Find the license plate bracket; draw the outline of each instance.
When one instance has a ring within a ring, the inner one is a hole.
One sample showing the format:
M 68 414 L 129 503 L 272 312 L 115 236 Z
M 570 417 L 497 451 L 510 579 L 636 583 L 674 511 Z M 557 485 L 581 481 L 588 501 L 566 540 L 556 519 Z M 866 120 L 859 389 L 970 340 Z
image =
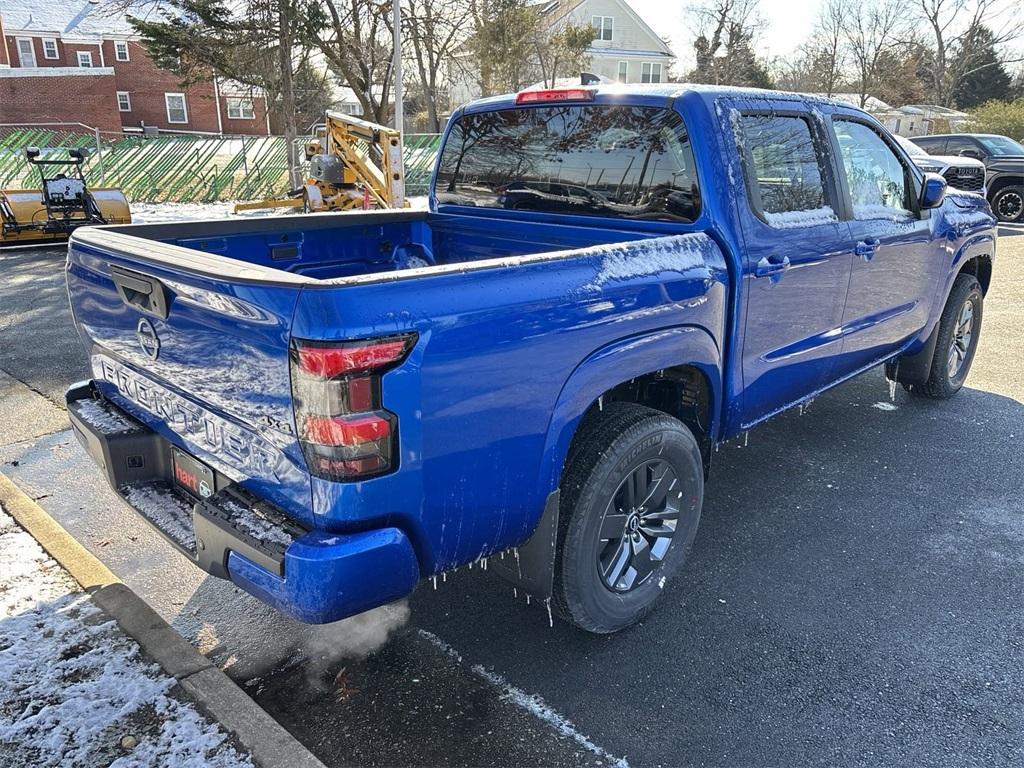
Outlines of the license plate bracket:
M 174 484 L 196 498 L 205 499 L 213 495 L 216 490 L 215 477 L 214 471 L 210 467 L 189 454 L 177 448 L 172 448 L 172 467 Z

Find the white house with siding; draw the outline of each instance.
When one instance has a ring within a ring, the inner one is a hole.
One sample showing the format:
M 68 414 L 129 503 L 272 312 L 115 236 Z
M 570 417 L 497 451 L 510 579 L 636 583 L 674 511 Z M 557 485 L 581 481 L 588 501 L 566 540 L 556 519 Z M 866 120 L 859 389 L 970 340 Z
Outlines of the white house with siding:
M 589 71 L 614 81 L 629 83 L 666 82 L 669 78 L 669 70 L 675 57 L 668 46 L 625 0 L 541 0 L 538 4 L 542 15 L 553 28 L 570 23 L 577 26 L 592 25 L 597 33 L 588 51 L 591 58 Z
M 625 0 L 538 0 L 532 3 L 551 30 L 570 24 L 578 26 L 591 25 L 595 30 L 595 37 L 587 52 L 592 60 L 586 70 L 610 80 L 628 83 L 666 82 L 675 57 L 668 46 Z M 453 107 L 481 96 L 474 72 L 472 72 L 461 61 L 458 67 L 453 67 L 448 77 Z M 539 70 L 535 75 L 540 79 Z

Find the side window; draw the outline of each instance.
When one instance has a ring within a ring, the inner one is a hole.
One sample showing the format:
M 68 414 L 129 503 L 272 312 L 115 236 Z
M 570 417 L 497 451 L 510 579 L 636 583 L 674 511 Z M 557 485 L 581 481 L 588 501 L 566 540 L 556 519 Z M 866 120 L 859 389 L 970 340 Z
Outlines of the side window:
M 824 182 L 824 176 L 808 122 L 803 116 L 741 115 L 739 140 L 746 159 L 746 174 L 755 210 L 771 227 L 788 228 L 817 225 L 838 219 L 828 198 Z
M 965 137 L 950 137 L 947 143 L 946 153 L 949 155 L 960 155 L 961 153 L 971 157 L 981 157 L 983 154 L 977 144 L 972 140 Z
M 855 219 L 860 220 L 883 219 L 908 219 L 913 217 L 911 199 L 911 186 L 908 182 L 907 170 L 886 142 L 869 126 L 854 121 L 834 120 L 833 124 L 844 167 Z
M 914 142 L 930 155 L 941 155 L 945 154 L 945 149 L 946 139 L 913 139 Z

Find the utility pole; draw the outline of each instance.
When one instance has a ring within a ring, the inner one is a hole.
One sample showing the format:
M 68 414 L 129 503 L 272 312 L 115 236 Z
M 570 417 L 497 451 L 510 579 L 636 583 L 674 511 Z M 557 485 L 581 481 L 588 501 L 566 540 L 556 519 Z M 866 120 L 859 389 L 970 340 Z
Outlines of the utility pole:
M 400 132 L 404 131 L 404 118 L 401 50 L 401 11 L 400 0 L 392 0 L 393 6 L 393 34 L 394 48 L 393 55 L 394 89 L 394 128 Z

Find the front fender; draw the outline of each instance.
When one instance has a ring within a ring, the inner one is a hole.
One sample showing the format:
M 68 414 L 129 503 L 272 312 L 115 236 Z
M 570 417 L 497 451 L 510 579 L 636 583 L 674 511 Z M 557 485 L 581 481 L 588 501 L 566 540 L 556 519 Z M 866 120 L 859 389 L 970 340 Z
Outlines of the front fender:
M 543 450 L 538 489 L 542 499 L 558 487 L 562 470 L 571 441 L 584 414 L 599 397 L 617 385 L 637 377 L 675 366 L 691 365 L 702 371 L 710 383 L 708 435 L 714 439 L 718 429 L 718 413 L 721 400 L 721 359 L 719 350 L 712 336 L 703 328 L 692 326 L 678 326 L 621 339 L 595 351 L 578 365 L 564 384 L 554 408 Z

